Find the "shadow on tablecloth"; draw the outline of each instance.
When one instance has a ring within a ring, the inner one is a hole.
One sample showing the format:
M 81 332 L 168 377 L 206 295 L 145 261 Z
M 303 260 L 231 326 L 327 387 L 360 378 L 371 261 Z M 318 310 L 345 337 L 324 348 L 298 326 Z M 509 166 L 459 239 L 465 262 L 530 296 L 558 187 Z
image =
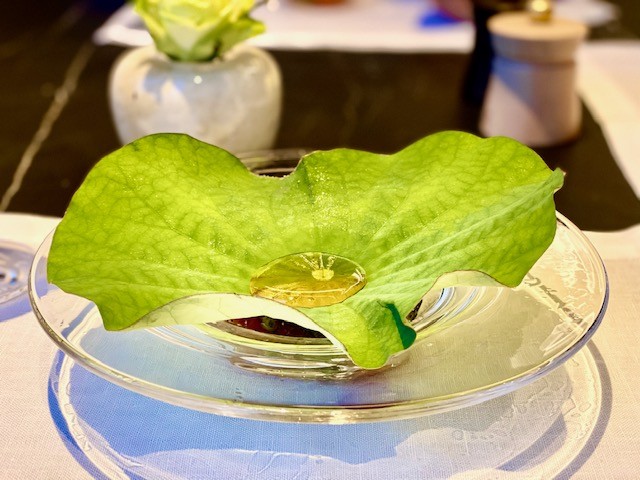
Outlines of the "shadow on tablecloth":
M 31 311 L 31 308 L 26 291 L 25 293 L 7 302 L 0 305 L 0 323 L 9 320 L 16 318 L 26 313 Z

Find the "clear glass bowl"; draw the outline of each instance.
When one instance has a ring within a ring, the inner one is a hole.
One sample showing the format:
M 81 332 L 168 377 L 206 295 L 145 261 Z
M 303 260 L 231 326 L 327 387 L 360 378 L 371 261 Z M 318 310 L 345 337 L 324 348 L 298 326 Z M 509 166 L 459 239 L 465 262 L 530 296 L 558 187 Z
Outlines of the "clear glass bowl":
M 8 302 L 26 293 L 27 289 L 28 275 L 29 269 L 33 259 L 33 250 L 26 245 L 20 244 L 2 239 L 0 239 L 0 304 Z
M 180 406 L 229 416 L 289 422 L 344 423 L 390 420 L 446 411 L 482 402 L 523 386 L 563 363 L 587 342 L 604 316 L 608 295 L 606 274 L 599 256 L 584 235 L 560 214 L 554 242 L 518 288 L 455 288 L 427 294 L 414 322 L 420 333 L 414 345 L 379 371 L 365 371 L 354 366 L 343 353 L 321 339 L 296 340 L 249 334 L 240 327 L 180 326 L 123 332 L 106 332 L 96 306 L 85 299 L 65 293 L 45 280 L 50 236 L 36 254 L 30 277 L 29 295 L 39 323 L 62 350 L 91 371 L 125 388 Z M 295 150 L 254 156 L 245 163 L 261 174 L 287 174 L 303 151 Z

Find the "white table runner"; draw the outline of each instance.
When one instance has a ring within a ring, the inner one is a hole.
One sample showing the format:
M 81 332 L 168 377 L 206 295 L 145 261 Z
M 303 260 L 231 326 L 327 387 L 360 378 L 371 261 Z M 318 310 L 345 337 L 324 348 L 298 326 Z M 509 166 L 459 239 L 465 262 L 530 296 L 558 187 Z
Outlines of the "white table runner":
M 345 51 L 402 52 L 468 52 L 473 46 L 474 27 L 468 22 L 453 21 L 442 14 L 431 0 L 349 0 L 337 5 L 314 5 L 304 0 L 270 0 L 254 12 L 254 17 L 264 22 L 267 28 L 266 33 L 250 40 L 252 44 L 271 49 L 335 49 Z M 127 4 L 115 13 L 94 35 L 94 40 L 97 45 L 112 44 L 127 46 L 139 46 L 151 43 L 151 39 L 131 6 Z M 602 0 L 561 0 L 554 7 L 557 15 L 583 22 L 592 26 L 602 25 L 616 18 L 618 13 L 614 5 Z
M 578 58 L 579 71 L 578 82 L 578 91 L 601 127 L 611 150 L 626 178 L 638 197 L 640 197 L 640 40 L 611 40 L 588 43 L 581 48 Z

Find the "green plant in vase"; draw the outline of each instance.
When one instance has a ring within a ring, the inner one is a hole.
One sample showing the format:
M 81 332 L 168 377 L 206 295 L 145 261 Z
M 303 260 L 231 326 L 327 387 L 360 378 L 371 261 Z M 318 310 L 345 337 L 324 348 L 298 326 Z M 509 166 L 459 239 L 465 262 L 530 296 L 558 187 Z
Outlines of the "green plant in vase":
M 141 16 L 153 39 L 157 49 L 175 61 L 199 62 L 208 61 L 222 56 L 237 44 L 249 38 L 263 33 L 265 29 L 264 24 L 251 18 L 249 14 L 254 7 L 254 0 L 136 0 L 135 5 L 136 12 Z
M 125 53 L 114 66 L 109 86 L 111 108 L 117 132 L 123 145 L 148 134 L 167 132 L 184 133 L 235 152 L 271 148 L 279 123 L 281 104 L 281 79 L 277 64 L 266 51 L 247 45 L 244 41 L 263 32 L 265 28 L 262 23 L 251 18 L 250 14 L 255 5 L 253 0 L 136 0 L 135 8 L 142 18 L 154 41 L 154 46 L 138 48 Z

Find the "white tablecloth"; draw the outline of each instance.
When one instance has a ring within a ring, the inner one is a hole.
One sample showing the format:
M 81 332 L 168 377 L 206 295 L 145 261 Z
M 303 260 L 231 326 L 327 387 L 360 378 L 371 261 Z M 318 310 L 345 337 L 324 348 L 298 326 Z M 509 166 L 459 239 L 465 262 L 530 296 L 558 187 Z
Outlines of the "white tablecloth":
M 0 311 L 0 459 L 0 479 L 155 478 L 270 479 L 304 479 L 531 478 L 561 478 L 636 479 L 640 445 L 640 357 L 637 346 L 640 342 L 640 226 L 623 232 L 589 234 L 606 261 L 611 287 L 611 299 L 606 317 L 591 343 L 564 366 L 531 385 L 506 396 L 467 409 L 418 419 L 375 424 L 338 426 L 281 424 L 224 418 L 166 405 L 120 388 L 98 378 L 66 360 L 42 330 L 24 300 Z M 55 225 L 56 219 L 14 214 L 0 214 L 0 236 L 36 246 Z
M 431 52 L 466 52 L 472 50 L 474 30 L 470 22 L 455 21 L 440 12 L 432 0 L 351 0 L 335 5 L 317 5 L 301 0 L 269 0 L 252 15 L 265 23 L 267 32 L 251 39 L 250 43 L 269 49 L 336 49 L 344 51 Z M 112 16 L 94 35 L 94 40 L 98 45 L 113 44 L 128 46 L 139 46 L 151 43 L 151 39 L 131 5 L 125 5 Z M 592 26 L 602 25 L 615 19 L 618 13 L 613 5 L 603 0 L 563 0 L 554 7 L 557 15 L 583 22 Z
M 579 93 L 591 112 L 602 128 L 613 154 L 631 186 L 635 189 L 636 196 L 640 197 L 640 40 L 611 40 L 587 43 L 581 48 L 578 58 L 579 71 L 578 82 Z

